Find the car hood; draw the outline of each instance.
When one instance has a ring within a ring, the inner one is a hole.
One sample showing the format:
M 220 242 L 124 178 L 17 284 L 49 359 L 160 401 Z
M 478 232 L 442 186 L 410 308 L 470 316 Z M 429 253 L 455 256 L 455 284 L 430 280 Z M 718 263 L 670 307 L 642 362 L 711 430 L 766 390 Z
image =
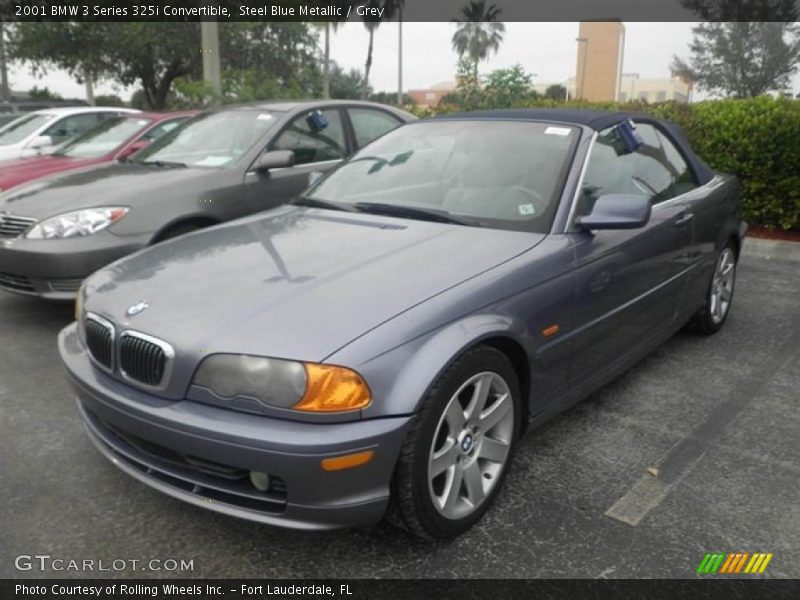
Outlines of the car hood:
M 24 145 L 22 143 L 18 143 L 19 144 L 0 145 L 0 160 L 13 159 L 18 157 L 22 155 Z
M 86 309 L 105 316 L 124 328 L 131 328 L 167 340 L 180 353 L 235 352 L 320 362 L 357 337 L 438 294 L 515 257 L 541 242 L 545 235 L 286 206 L 265 213 L 192 234 L 149 248 L 100 270 L 88 281 Z M 126 316 L 127 308 L 144 301 L 149 307 L 135 316 Z
M 0 161 L 0 190 L 7 190 L 13 187 L 44 176 L 64 171 L 85 167 L 102 161 L 105 159 L 82 159 L 63 156 L 49 155 L 25 158 L 19 158 L 15 160 Z
M 131 206 L 171 197 L 175 191 L 185 189 L 186 182 L 207 178 L 210 186 L 219 176 L 218 170 L 208 169 L 174 168 L 132 163 L 109 163 L 47 177 L 11 190 L 0 197 L 0 210 L 17 215 L 41 219 L 68 211 L 87 207 L 115 205 Z

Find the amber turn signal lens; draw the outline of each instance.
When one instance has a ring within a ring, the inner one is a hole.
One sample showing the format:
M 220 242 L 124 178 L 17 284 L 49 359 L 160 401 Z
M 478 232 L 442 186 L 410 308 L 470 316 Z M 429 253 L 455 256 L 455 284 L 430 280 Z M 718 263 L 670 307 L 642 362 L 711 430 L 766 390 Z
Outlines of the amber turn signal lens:
M 558 324 L 554 324 L 549 326 L 542 330 L 542 335 L 545 337 L 551 337 L 559 332 L 560 328 Z
M 370 392 L 365 382 L 357 373 L 347 368 L 329 365 L 304 363 L 307 377 L 307 386 L 303 398 L 292 407 L 297 410 L 313 412 L 333 412 L 355 410 L 367 407 L 371 402 Z
M 371 450 L 351 454 L 323 459 L 320 464 L 325 471 L 338 471 L 357 467 L 365 464 L 371 461 L 375 453 Z

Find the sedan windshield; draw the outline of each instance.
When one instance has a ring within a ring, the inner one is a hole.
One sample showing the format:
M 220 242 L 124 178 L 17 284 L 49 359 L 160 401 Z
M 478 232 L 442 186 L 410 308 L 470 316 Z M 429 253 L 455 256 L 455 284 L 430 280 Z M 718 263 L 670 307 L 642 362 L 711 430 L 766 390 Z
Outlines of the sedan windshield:
M 573 127 L 531 122 L 441 120 L 422 122 L 405 126 L 387 134 L 365 148 L 337 170 L 311 188 L 304 197 L 307 203 L 315 202 L 319 206 L 325 201 L 358 211 L 449 222 L 528 231 L 545 232 L 549 230 L 580 131 Z
M 275 114 L 268 111 L 248 110 L 237 110 L 206 114 L 196 117 L 153 143 L 136 155 L 136 162 L 167 164 L 181 164 L 194 167 L 216 168 L 228 166 L 234 163 L 240 158 L 272 128 L 277 120 Z
M 131 117 L 107 120 L 100 125 L 90 130 L 76 139 L 62 146 L 55 154 L 59 156 L 67 156 L 73 158 L 98 158 L 112 152 L 124 142 L 151 123 L 150 119 Z
M 53 119 L 55 115 L 43 114 L 31 114 L 19 118 L 8 124 L 0 130 L 0 146 L 15 144 L 20 142 L 35 132 L 41 127 Z

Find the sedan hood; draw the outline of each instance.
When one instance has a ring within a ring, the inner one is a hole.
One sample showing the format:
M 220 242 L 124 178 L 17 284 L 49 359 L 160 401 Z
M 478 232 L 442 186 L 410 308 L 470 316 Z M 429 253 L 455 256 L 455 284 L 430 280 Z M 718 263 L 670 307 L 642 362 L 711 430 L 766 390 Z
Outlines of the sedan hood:
M 184 189 L 187 181 L 196 181 L 200 178 L 208 178 L 210 186 L 219 176 L 218 170 L 206 169 L 163 167 L 133 163 L 110 163 L 52 176 L 38 180 L 12 190 L 0 197 L 0 210 L 16 215 L 41 219 L 69 211 L 87 207 L 115 205 L 130 206 L 168 198 L 174 193 Z
M 62 156 L 48 155 L 4 161 L 0 162 L 0 190 L 7 190 L 11 188 L 45 176 L 60 172 L 81 168 L 104 161 L 104 159 L 81 159 Z
M 168 341 L 180 353 L 235 352 L 319 362 L 363 333 L 434 296 L 528 250 L 545 238 L 540 234 L 505 231 L 317 209 L 283 207 L 273 211 L 179 238 L 125 258 L 96 273 L 89 281 L 86 309 L 103 315 L 125 328 L 129 327 Z M 126 316 L 127 308 L 144 301 L 149 307 L 135 316 Z

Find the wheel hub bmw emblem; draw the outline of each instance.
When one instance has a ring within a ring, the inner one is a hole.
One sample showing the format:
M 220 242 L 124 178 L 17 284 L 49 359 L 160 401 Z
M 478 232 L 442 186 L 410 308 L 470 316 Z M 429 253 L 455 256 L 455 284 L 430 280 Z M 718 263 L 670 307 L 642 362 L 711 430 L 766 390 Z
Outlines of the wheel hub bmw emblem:
M 461 436 L 460 443 L 460 447 L 463 453 L 468 453 L 471 451 L 474 441 L 473 435 L 469 433 L 465 433 Z
M 126 312 L 127 316 L 135 316 L 139 314 L 145 310 L 150 306 L 146 301 L 142 301 L 129 307 Z

